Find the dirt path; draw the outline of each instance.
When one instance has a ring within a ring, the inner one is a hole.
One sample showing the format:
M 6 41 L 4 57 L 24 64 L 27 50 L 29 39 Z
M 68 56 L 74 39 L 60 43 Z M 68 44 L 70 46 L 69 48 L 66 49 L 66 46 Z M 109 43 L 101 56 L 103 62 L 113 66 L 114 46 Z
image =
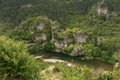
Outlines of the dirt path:
M 42 58 L 42 56 L 37 56 L 34 58 L 38 59 L 42 59 L 43 60 L 44 62 L 55 63 L 57 62 L 62 63 L 68 63 L 66 64 L 70 67 L 75 66 L 75 64 L 71 63 L 70 62 L 58 59 L 43 59 Z
M 63 63 L 67 61 L 56 59 L 43 59 L 44 63 L 45 62 L 57 63 L 55 62 Z

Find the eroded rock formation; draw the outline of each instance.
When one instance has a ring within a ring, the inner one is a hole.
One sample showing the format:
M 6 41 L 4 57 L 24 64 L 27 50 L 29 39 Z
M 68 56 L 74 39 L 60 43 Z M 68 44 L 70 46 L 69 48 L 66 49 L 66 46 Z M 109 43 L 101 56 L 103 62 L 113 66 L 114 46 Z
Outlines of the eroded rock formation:
M 19 27 L 19 35 L 20 33 L 22 37 L 21 40 L 22 38 L 27 40 L 28 40 L 28 41 L 32 39 L 32 43 L 31 45 L 31 43 L 29 43 L 32 48 L 33 46 L 32 44 L 34 43 L 34 49 L 35 47 L 34 51 L 35 50 L 37 49 L 38 51 L 43 49 L 46 50 L 46 49 L 50 51 L 52 50 L 52 51 L 56 52 L 60 52 L 71 55 L 72 56 L 77 56 L 82 55 L 82 51 L 83 45 L 88 43 L 92 43 L 93 37 L 88 33 L 84 31 L 83 31 L 79 28 L 67 30 L 65 29 L 61 29 L 59 25 L 56 21 L 53 21 L 45 17 L 39 17 L 35 18 L 32 18 L 27 21 L 23 22 Z M 99 36 L 97 39 L 97 44 L 100 45 L 101 43 L 101 39 Z M 28 22 L 32 21 L 31 22 L 31 23 Z M 21 34 L 23 34 L 24 32 L 24 35 Z

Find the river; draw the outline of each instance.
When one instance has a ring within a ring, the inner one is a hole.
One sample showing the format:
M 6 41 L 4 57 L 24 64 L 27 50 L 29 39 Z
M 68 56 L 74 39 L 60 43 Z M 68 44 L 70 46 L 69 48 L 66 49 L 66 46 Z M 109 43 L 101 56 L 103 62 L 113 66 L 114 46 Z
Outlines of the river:
M 91 68 L 92 68 L 98 72 L 108 71 L 112 71 L 113 69 L 113 64 L 102 61 L 90 60 L 82 60 L 81 57 L 75 57 L 60 53 L 41 53 L 37 54 L 33 54 L 36 56 L 42 56 L 42 59 L 54 59 L 66 61 L 74 64 L 79 66 L 80 65 L 86 65 Z

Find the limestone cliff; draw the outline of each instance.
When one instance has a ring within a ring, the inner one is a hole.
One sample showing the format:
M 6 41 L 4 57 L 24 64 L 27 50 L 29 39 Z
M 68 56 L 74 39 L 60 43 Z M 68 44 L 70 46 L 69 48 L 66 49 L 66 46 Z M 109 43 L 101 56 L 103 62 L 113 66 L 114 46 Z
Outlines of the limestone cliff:
M 92 37 L 93 35 L 92 34 L 85 31 L 79 28 L 63 29 L 61 29 L 59 24 L 55 21 L 53 21 L 45 17 L 38 16 L 40 17 L 31 18 L 21 23 L 17 29 L 12 32 L 15 33 L 20 34 L 15 36 L 19 38 L 28 42 L 29 46 L 30 49 L 34 49 L 34 51 L 37 50 L 37 52 L 44 50 L 52 51 L 56 52 L 60 52 L 71 55 L 72 56 L 77 56 L 82 55 L 82 49 L 84 45 L 85 44 L 92 43 L 93 41 L 93 37 Z M 101 40 L 102 39 L 98 38 L 98 44 L 100 44 Z

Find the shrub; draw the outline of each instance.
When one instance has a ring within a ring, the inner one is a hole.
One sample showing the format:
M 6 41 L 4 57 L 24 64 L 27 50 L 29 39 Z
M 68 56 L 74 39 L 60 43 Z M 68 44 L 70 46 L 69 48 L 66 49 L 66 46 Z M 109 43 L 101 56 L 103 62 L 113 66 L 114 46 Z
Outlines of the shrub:
M 120 53 L 116 52 L 115 52 L 113 56 L 114 59 L 118 61 L 120 61 Z
M 29 52 L 33 54 L 38 53 L 42 50 L 42 45 L 38 44 L 32 44 L 34 45 L 30 45 L 28 48 Z
M 110 58 L 109 53 L 106 51 L 102 51 L 101 56 L 102 54 L 102 57 L 107 59 Z
M 116 68 L 114 69 L 112 75 L 113 73 L 113 79 L 116 80 L 120 80 L 120 68 Z
M 113 80 L 112 75 L 110 72 L 107 72 L 103 74 L 100 74 L 97 80 Z
M 74 47 L 75 46 L 71 45 L 63 50 L 67 53 L 71 53 L 73 51 Z
M 56 33 L 54 34 L 56 39 L 59 40 L 64 40 L 65 37 L 66 36 L 61 33 Z
M 46 52 L 50 52 L 54 50 L 55 49 L 55 45 L 49 42 L 47 42 L 43 45 L 42 50 Z
M 98 47 L 94 46 L 94 44 L 85 44 L 83 47 L 83 54 L 88 57 L 92 57 L 96 58 L 101 56 L 101 49 Z
M 91 69 L 89 67 L 85 66 L 84 65 L 81 72 L 80 79 L 78 80 L 93 80 L 94 76 Z M 90 76 L 91 76 L 91 77 L 90 78 Z
M 62 64 L 61 63 L 57 63 L 55 64 L 57 69 L 62 72 L 62 79 L 65 80 L 94 80 L 94 75 L 93 74 L 91 69 L 90 71 L 90 68 L 86 66 L 79 66 L 71 67 L 67 66 L 67 64 L 66 63 Z
M 38 64 L 33 56 L 31 56 L 28 54 L 27 47 L 23 42 L 15 41 L 3 36 L 1 37 L 0 38 L 0 75 L 1 79 L 10 80 L 20 79 L 21 80 L 38 80 L 39 77 L 38 76 L 39 71 Z

